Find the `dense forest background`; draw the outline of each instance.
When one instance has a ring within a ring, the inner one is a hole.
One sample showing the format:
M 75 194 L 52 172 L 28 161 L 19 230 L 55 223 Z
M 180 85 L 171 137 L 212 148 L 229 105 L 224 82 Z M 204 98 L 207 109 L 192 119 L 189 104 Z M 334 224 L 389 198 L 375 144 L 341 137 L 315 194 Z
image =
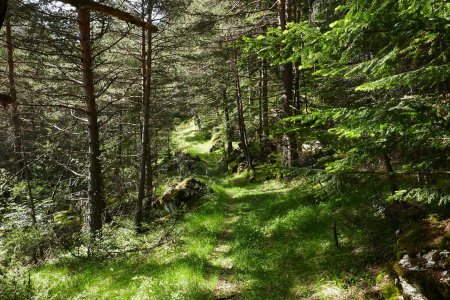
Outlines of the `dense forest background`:
M 55 299 L 68 298 L 135 299 L 385 299 L 407 294 L 409 285 L 429 299 L 445 299 L 449 294 L 450 207 L 450 4 L 444 0 L 316 0 L 240 1 L 192 0 L 92 1 L 1 0 L 3 16 L 0 55 L 0 146 L 0 299 Z M 107 270 L 144 266 L 143 257 L 152 256 L 159 263 L 170 260 L 168 252 L 177 257 L 185 253 L 198 253 L 179 271 L 174 263 L 170 274 L 160 264 L 149 277 L 158 282 L 152 292 L 127 288 L 137 275 L 123 278 L 123 287 L 97 283 L 94 279 L 112 276 Z M 231 243 L 239 270 L 223 278 L 221 271 L 203 267 L 221 243 Z M 67 270 L 66 284 L 50 285 L 52 271 Z M 234 238 L 222 234 L 226 226 L 236 227 Z M 72 277 L 81 269 L 91 272 L 83 280 Z M 192 197 L 176 199 L 179 189 L 187 189 Z M 184 204 L 206 193 L 193 207 Z M 231 226 L 226 221 L 234 217 L 245 218 Z

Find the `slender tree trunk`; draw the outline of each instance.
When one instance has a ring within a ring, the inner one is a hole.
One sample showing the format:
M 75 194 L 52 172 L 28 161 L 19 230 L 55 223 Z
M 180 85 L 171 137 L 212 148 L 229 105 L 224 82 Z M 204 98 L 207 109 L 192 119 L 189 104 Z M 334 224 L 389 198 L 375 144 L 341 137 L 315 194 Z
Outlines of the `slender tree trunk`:
M 80 40 L 82 55 L 82 65 L 84 94 L 88 128 L 89 148 L 89 202 L 90 206 L 89 213 L 89 223 L 91 235 L 94 236 L 101 233 L 102 225 L 102 217 L 105 207 L 105 202 L 103 192 L 103 184 L 102 169 L 100 159 L 100 143 L 98 119 L 98 114 L 95 96 L 94 87 L 90 34 L 90 11 L 82 8 L 78 10 L 78 18 L 80 33 Z
M 268 72 L 267 63 L 266 59 L 263 59 L 262 64 L 262 114 L 263 134 L 265 139 L 268 140 L 269 134 L 269 118 L 268 91 Z
M 259 69 L 259 82 L 258 86 L 259 90 L 258 105 L 258 135 L 260 144 L 262 145 L 263 139 L 263 113 L 262 102 L 263 104 L 262 97 L 263 77 L 263 73 L 262 62 Z
M 152 55 L 152 40 L 150 40 L 149 46 L 149 53 L 147 53 L 147 31 L 142 29 L 141 41 L 142 49 L 141 56 L 142 74 L 143 80 L 142 85 L 143 95 L 143 99 L 148 97 L 149 104 L 149 110 L 151 110 L 151 89 L 152 75 L 150 71 L 147 75 L 147 64 L 151 67 L 152 61 L 147 61 L 146 58 L 148 54 Z M 152 153 L 151 138 L 152 134 L 150 130 L 151 125 L 151 121 L 149 118 L 149 130 L 148 153 L 146 171 L 146 176 L 147 180 L 146 189 L 147 200 L 146 209 L 148 209 L 151 207 L 151 203 L 153 199 L 153 158 Z M 142 12 L 141 19 L 144 20 L 146 15 L 145 6 L 147 0 L 142 0 Z M 147 91 L 147 80 L 149 80 L 150 84 Z M 150 3 L 152 8 L 154 6 Z M 148 92 L 148 96 L 146 94 Z
M 390 190 L 391 194 L 395 194 L 398 188 L 396 180 L 396 176 L 395 176 L 393 167 L 391 162 L 391 158 L 386 154 L 384 154 L 383 157 L 383 161 L 387 172 L 387 176 L 388 182 L 390 186 Z
M 295 114 L 300 114 L 301 112 L 301 93 L 300 86 L 301 74 L 299 68 L 297 64 L 294 65 L 295 71 L 294 91 Z
M 123 113 L 122 109 L 119 109 L 118 131 L 117 133 L 118 137 L 117 152 L 117 157 L 118 159 L 117 164 L 115 168 L 115 175 L 117 179 L 120 175 L 120 172 L 122 168 L 123 162 L 123 147 L 122 143 L 123 131 Z
M 138 193 L 135 210 L 135 228 L 137 232 L 142 232 L 143 206 L 143 201 L 145 197 L 145 193 L 147 184 L 147 178 L 151 178 L 146 171 L 150 171 L 148 167 L 149 155 L 149 135 L 150 113 L 150 97 L 151 75 L 152 67 L 151 63 L 152 49 L 152 33 L 147 30 L 147 54 L 142 56 L 144 60 L 143 69 L 145 72 L 143 99 L 143 122 L 141 144 L 141 152 L 140 173 Z M 152 1 L 148 1 L 148 10 L 147 12 L 148 22 L 151 22 L 151 17 L 153 5 Z M 142 50 L 145 50 L 144 46 Z
M 287 63 L 282 66 L 283 93 L 282 102 L 283 118 L 291 116 L 293 113 L 293 67 L 292 63 Z M 285 164 L 286 166 L 291 167 L 294 165 L 297 159 L 296 142 L 294 134 L 285 134 L 283 137 L 283 153 Z M 291 13 L 291 0 L 278 0 L 279 10 L 279 25 L 284 31 L 288 22 L 292 20 Z
M 153 190 L 154 186 L 153 179 L 153 162 L 152 147 L 151 138 L 149 141 L 149 153 L 147 161 L 147 180 L 146 191 L 147 197 L 146 195 L 148 205 L 147 206 L 147 207 L 151 207 L 151 203 L 153 199 Z
M 6 42 L 8 66 L 8 81 L 10 89 L 10 95 L 12 102 L 11 120 L 13 131 L 13 136 L 14 150 L 16 157 L 18 168 L 23 175 L 24 173 L 27 184 L 27 189 L 31 213 L 32 225 L 36 226 L 36 215 L 34 199 L 31 183 L 31 170 L 25 159 L 25 155 L 22 148 L 21 125 L 19 112 L 17 104 L 17 96 L 15 82 L 15 74 L 14 51 L 12 43 L 12 29 L 9 17 L 5 22 L 6 32 Z
M 12 100 L 11 108 L 11 120 L 13 132 L 13 138 L 14 150 L 16 158 L 17 164 L 19 170 L 24 170 L 24 165 L 22 148 L 21 129 L 20 118 L 17 103 L 17 99 L 15 83 L 15 76 L 14 51 L 12 43 L 12 33 L 10 19 L 8 18 L 5 23 L 6 31 L 6 46 L 7 50 L 8 70 L 8 79 L 10 91 L 10 96 Z
M 254 172 L 254 168 L 249 150 L 248 138 L 245 124 L 245 120 L 243 112 L 243 106 L 241 89 L 240 82 L 240 78 L 239 74 L 238 63 L 237 50 L 235 50 L 235 58 L 234 62 L 235 74 L 235 82 L 236 96 L 235 94 L 238 116 L 238 121 L 240 137 L 240 146 L 244 153 L 245 157 L 247 161 L 247 167 Z
M 6 42 L 8 66 L 8 81 L 10 88 L 10 95 L 12 102 L 11 120 L 13 131 L 14 150 L 16 157 L 18 168 L 21 174 L 25 176 L 28 196 L 28 200 L 32 225 L 34 228 L 37 223 L 35 203 L 34 198 L 31 181 L 32 177 L 31 169 L 27 162 L 25 154 L 23 151 L 22 146 L 21 125 L 19 112 L 17 104 L 17 96 L 15 82 L 15 74 L 14 51 L 12 43 L 12 27 L 10 21 L 10 17 L 6 21 Z M 43 250 L 41 246 L 37 247 L 34 257 L 34 262 L 38 262 L 39 257 L 43 257 Z
M 229 112 L 229 108 L 227 92 L 226 88 L 224 88 L 222 92 L 223 98 L 223 107 L 225 120 L 226 134 L 226 141 L 227 145 L 226 150 L 228 158 L 229 157 L 231 156 L 233 150 L 232 141 L 233 132 L 231 125 L 230 117 Z

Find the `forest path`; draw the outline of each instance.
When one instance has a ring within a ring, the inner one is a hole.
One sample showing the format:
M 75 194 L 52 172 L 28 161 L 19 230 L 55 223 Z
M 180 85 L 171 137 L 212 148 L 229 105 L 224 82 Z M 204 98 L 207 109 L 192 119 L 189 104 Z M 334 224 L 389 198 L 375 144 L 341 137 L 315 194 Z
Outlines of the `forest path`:
M 372 299 L 364 296 L 364 291 L 371 283 L 371 275 L 367 273 L 367 255 L 365 251 L 353 251 L 368 243 L 358 226 L 346 226 L 342 218 L 339 224 L 342 247 L 338 249 L 334 247 L 330 220 L 335 220 L 341 201 L 317 201 L 317 186 L 308 186 L 303 178 L 290 182 L 269 178 L 275 171 L 259 164 L 256 179 L 251 181 L 247 172 L 227 174 L 221 151 L 210 152 L 211 147 L 218 141 L 215 132 L 198 129 L 193 122 L 184 122 L 174 130 L 173 139 L 176 150 L 199 156 L 201 162 L 197 169 L 169 178 L 175 182 L 187 177 L 197 177 L 215 190 L 196 206 L 187 212 L 175 228 L 176 238 L 170 243 L 154 250 L 151 254 L 138 252 L 125 256 L 99 261 L 64 256 L 53 262 L 34 267 L 30 276 L 37 300 L 50 299 L 236 299 L 258 300 L 263 299 L 279 300 L 296 299 Z M 131 219 L 118 219 L 122 227 L 107 228 L 108 240 L 126 247 L 130 245 L 152 244 L 161 233 L 159 225 L 144 235 L 135 236 Z
M 181 124 L 177 129 L 176 144 L 179 149 L 201 157 L 201 164 L 195 175 L 215 186 L 223 196 L 223 201 L 224 217 L 223 226 L 217 237 L 215 248 L 212 251 L 208 256 L 207 261 L 211 272 L 218 274 L 217 282 L 213 291 L 214 299 L 236 299 L 239 294 L 239 285 L 235 278 L 235 270 L 232 254 L 232 246 L 234 239 L 234 226 L 237 219 L 236 215 L 237 213 L 234 204 L 235 199 L 232 190 L 222 184 L 225 176 L 224 171 L 219 166 L 222 155 L 216 152 L 211 153 L 209 150 L 212 146 L 210 140 L 202 140 L 202 136 L 198 136 L 200 132 L 196 127 L 194 123 Z
M 229 193 L 226 205 L 226 212 L 223 230 L 218 237 L 217 243 L 215 248 L 208 258 L 210 265 L 219 270 L 219 277 L 215 288 L 214 289 L 214 299 L 235 299 L 239 292 L 239 285 L 233 277 L 234 273 L 233 266 L 233 260 L 230 255 L 232 250 L 231 242 L 233 238 L 233 225 L 236 220 L 233 215 L 233 198 Z
M 198 274 L 207 284 L 204 297 L 194 297 L 188 299 L 271 299 L 275 300 L 298 299 L 372 299 L 368 297 L 359 297 L 355 295 L 366 288 L 358 282 L 364 282 L 366 260 L 364 251 L 357 255 L 352 251 L 343 251 L 334 247 L 330 221 L 336 218 L 336 212 L 340 207 L 340 203 L 331 201 L 317 202 L 316 194 L 319 187 L 308 185 L 306 178 L 300 177 L 295 180 L 288 181 L 272 178 L 275 171 L 262 165 L 258 166 L 256 178 L 251 180 L 248 172 L 241 172 L 234 174 L 227 174 L 222 152 L 210 150 L 217 139 L 211 131 L 198 129 L 193 122 L 186 122 L 177 127 L 173 137 L 178 150 L 199 156 L 201 163 L 197 169 L 187 176 L 194 176 L 202 180 L 214 189 L 214 193 L 204 206 L 210 208 L 208 218 L 203 218 L 200 211 L 192 211 L 190 215 L 200 217 L 198 223 L 204 231 L 210 234 L 209 244 L 202 242 L 199 246 L 204 249 L 203 265 Z M 341 240 L 349 250 L 359 246 L 365 242 L 360 236 L 357 228 L 340 226 Z M 210 216 L 215 216 L 216 224 L 213 230 L 206 230 L 211 220 Z M 358 278 L 352 286 L 347 281 L 348 276 Z M 344 280 L 339 280 L 342 272 L 352 275 L 343 275 Z

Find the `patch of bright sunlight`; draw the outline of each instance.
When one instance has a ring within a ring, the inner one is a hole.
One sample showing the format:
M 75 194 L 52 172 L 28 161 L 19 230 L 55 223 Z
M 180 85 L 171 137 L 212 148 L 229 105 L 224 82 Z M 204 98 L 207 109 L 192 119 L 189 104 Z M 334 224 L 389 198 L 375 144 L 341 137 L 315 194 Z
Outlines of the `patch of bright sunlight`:
M 177 126 L 172 136 L 172 140 L 175 145 L 177 149 L 188 152 L 192 154 L 209 154 L 209 151 L 212 145 L 211 139 L 203 139 L 201 133 L 195 123 L 193 119 L 184 122 Z
M 346 290 L 341 287 L 340 287 L 333 282 L 326 282 L 326 283 L 319 287 L 318 297 L 319 295 L 320 299 L 342 299 L 346 298 L 347 295 Z

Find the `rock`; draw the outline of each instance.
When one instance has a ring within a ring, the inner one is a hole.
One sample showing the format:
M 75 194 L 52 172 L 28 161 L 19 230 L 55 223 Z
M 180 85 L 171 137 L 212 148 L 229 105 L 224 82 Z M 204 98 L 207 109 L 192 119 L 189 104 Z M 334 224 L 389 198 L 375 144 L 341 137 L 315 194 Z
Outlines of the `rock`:
M 432 251 L 425 251 L 424 254 L 419 253 L 413 256 L 406 254 L 399 260 L 395 266 L 396 271 L 399 276 L 400 285 L 403 291 L 404 296 L 408 299 L 426 299 L 425 297 L 432 299 L 450 299 L 450 275 L 448 271 L 450 266 L 448 258 L 448 251 L 430 250 Z M 421 291 L 425 296 L 418 296 Z
M 396 300 L 403 299 L 403 298 L 399 289 L 397 288 L 395 280 L 389 274 L 382 272 L 377 276 L 376 281 L 377 283 L 374 289 L 374 292 L 379 295 L 381 294 L 383 298 L 383 299 Z
M 198 167 L 201 160 L 199 156 L 195 155 L 196 156 L 184 152 L 176 151 L 173 156 L 168 159 L 160 166 L 159 165 L 158 171 L 163 173 L 166 172 L 172 172 L 185 173 L 190 172 L 194 170 Z
M 401 285 L 400 276 L 402 280 L 415 287 L 422 293 L 425 298 L 432 299 L 450 299 L 450 253 L 446 239 L 449 233 L 449 228 L 450 220 L 440 220 L 430 215 L 428 218 L 405 225 L 400 232 L 396 235 L 397 241 L 396 249 L 397 255 L 397 260 L 394 265 L 395 274 Z M 405 295 L 406 300 L 414 298 Z M 407 285 L 404 289 L 408 290 Z
M 243 154 L 239 149 L 235 149 L 228 158 L 227 161 L 227 168 L 229 173 L 234 173 L 238 171 L 240 165 L 245 159 L 244 155 Z
M 181 182 L 174 187 L 169 189 L 159 198 L 159 202 L 170 212 L 176 212 L 179 207 L 184 204 L 188 205 L 193 202 L 194 202 L 206 194 L 210 192 L 210 190 L 206 184 L 194 178 L 187 178 Z
M 209 152 L 212 153 L 219 150 L 223 149 L 223 143 L 220 141 L 219 141 L 215 143 L 210 147 Z
M 60 211 L 55 213 L 53 217 L 54 224 L 53 229 L 56 239 L 62 244 L 67 245 L 71 245 L 74 241 L 74 237 L 77 233 L 81 232 L 82 226 L 83 224 L 82 219 L 79 213 L 73 210 L 66 210 Z
M 427 300 L 419 291 L 417 287 L 414 286 L 409 283 L 403 278 L 400 275 L 399 280 L 399 284 L 402 290 L 402 295 L 403 293 L 404 298 L 412 300 Z

